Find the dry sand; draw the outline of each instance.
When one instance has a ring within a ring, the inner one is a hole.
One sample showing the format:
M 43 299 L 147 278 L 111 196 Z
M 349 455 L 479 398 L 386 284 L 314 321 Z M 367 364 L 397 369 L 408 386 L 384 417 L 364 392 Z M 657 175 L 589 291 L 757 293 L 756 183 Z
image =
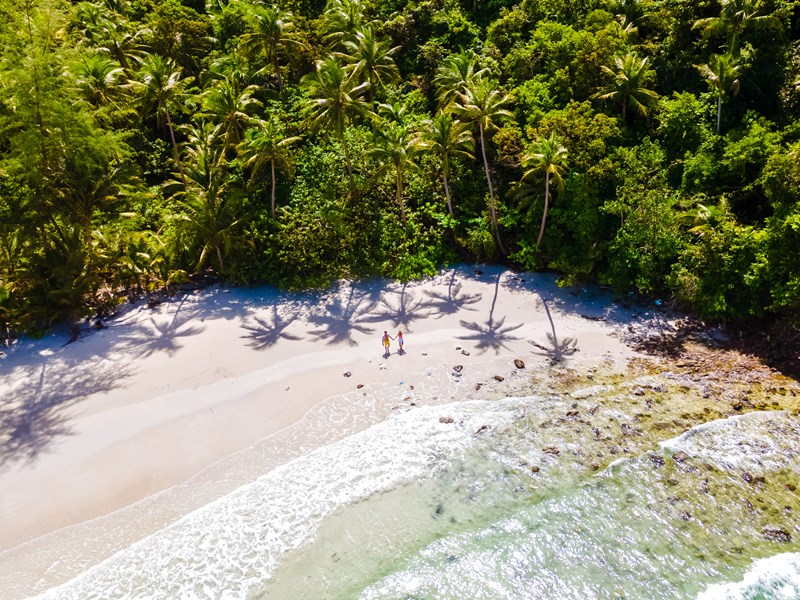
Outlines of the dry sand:
M 276 464 L 326 441 L 324 434 L 310 441 L 302 426 L 304 416 L 326 399 L 357 390 L 402 385 L 436 366 L 440 377 L 451 378 L 453 365 L 463 365 L 464 381 L 494 385 L 493 374 L 514 372 L 514 358 L 526 362 L 524 373 L 541 372 L 549 361 L 623 364 L 633 354 L 623 341 L 630 322 L 657 324 L 658 314 L 623 308 L 595 289 L 559 289 L 550 275 L 512 273 L 496 267 L 457 267 L 426 281 L 404 285 L 392 282 L 341 283 L 322 293 L 286 294 L 267 288 L 245 289 L 217 287 L 174 297 L 150 309 L 144 304 L 127 307 L 103 329 L 89 331 L 69 345 L 59 335 L 17 342 L 0 360 L 0 591 L 3 598 L 24 596 L 55 585 L 198 506 L 259 474 L 258 469 L 236 473 L 230 456 L 246 462 L 248 449 L 261 440 L 273 440 Z M 396 341 L 388 358 L 382 357 L 381 336 L 385 329 L 395 336 L 399 328 L 405 332 L 406 354 L 398 355 Z M 168 493 L 201 475 L 205 486 L 183 495 L 191 500 L 177 502 Z M 336 409 L 316 418 L 320 431 Z

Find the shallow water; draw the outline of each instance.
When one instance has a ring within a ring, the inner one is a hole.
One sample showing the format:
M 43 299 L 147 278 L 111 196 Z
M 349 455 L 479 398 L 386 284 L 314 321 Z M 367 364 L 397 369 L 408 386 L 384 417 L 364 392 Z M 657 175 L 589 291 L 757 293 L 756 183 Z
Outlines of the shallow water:
M 608 437 L 601 433 L 616 427 L 630 432 L 630 416 L 612 409 L 593 412 L 594 401 L 552 395 L 487 401 L 464 401 L 432 406 L 411 406 L 407 401 L 387 419 L 287 463 L 123 551 L 42 598 L 263 598 L 267 599 L 534 598 L 797 598 L 800 578 L 800 501 L 800 421 L 787 411 L 762 412 L 712 421 L 662 443 L 641 438 L 607 468 Z M 581 414 L 592 413 L 592 421 L 563 417 L 576 408 Z

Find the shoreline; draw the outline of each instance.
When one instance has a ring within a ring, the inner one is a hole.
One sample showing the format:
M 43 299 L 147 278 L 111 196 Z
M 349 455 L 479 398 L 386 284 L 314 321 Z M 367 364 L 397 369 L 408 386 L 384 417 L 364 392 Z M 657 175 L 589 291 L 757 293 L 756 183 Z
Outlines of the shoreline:
M 629 347 L 633 327 L 656 334 L 669 324 L 662 312 L 617 306 L 610 294 L 557 288 L 551 276 L 512 273 L 501 268 L 459 268 L 415 284 L 341 282 L 317 301 L 313 294 L 288 295 L 261 288 L 254 290 L 217 288 L 183 296 L 158 307 L 133 306 L 104 328 L 68 346 L 56 347 L 54 336 L 16 349 L 3 360 L 19 378 L 0 379 L 0 390 L 40 405 L 43 398 L 67 429 L 54 428 L 40 446 L 20 446 L 18 451 L 37 450 L 0 467 L 0 489 L 14 489 L 13 498 L 4 493 L 0 505 L 0 560 L 10 571 L 3 586 L 24 595 L 45 590 L 204 504 L 309 451 L 378 422 L 397 409 L 409 409 L 415 396 L 436 395 L 413 388 L 429 372 L 445 391 L 439 399 L 501 396 L 532 388 L 538 378 L 544 383 L 555 358 L 567 369 L 605 365 L 609 371 L 621 371 L 640 355 Z M 380 332 L 399 328 L 406 332 L 406 355 L 381 358 Z M 94 383 L 100 391 L 80 396 L 64 388 L 71 381 L 88 393 Z M 39 376 L 39 395 L 24 392 Z M 345 410 L 346 398 L 369 400 Z M 99 548 L 78 550 L 90 538 Z M 271 462 L 264 462 L 264 448 L 271 445 Z M 110 532 L 117 532 L 116 542 L 102 543 Z M 62 556 L 57 550 L 74 549 L 73 556 Z M 516 369 L 514 359 L 524 360 L 525 369 Z M 116 370 L 111 380 L 104 361 Z

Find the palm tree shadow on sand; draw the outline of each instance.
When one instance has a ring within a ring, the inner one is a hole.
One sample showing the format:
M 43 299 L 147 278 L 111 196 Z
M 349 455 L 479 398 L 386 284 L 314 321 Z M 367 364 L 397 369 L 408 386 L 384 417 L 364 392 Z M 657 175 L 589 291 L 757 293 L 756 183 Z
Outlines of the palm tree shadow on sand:
M 149 323 L 143 323 L 120 335 L 118 345 L 133 348 L 143 358 L 159 352 L 165 352 L 170 355 L 174 354 L 183 346 L 182 342 L 184 338 L 189 339 L 203 331 L 205 327 L 194 324 L 198 319 L 204 316 L 197 306 L 184 310 L 184 304 L 188 301 L 185 295 L 177 304 L 174 314 L 170 320 L 161 322 L 153 317 L 149 318 Z
M 530 344 L 539 351 L 534 351 L 535 354 L 548 357 L 552 364 L 560 363 L 567 357 L 572 355 L 579 351 L 577 347 L 577 340 L 574 338 L 566 337 L 559 340 L 556 333 L 555 325 L 546 300 L 543 298 L 540 299 L 545 310 L 552 330 L 546 334 L 550 347 L 539 344 L 532 340 L 528 340 Z
M 250 338 L 250 345 L 256 349 L 263 349 L 274 345 L 281 339 L 296 341 L 302 339 L 301 337 L 287 332 L 286 329 L 297 320 L 297 312 L 293 313 L 289 318 L 284 318 L 277 305 L 273 305 L 271 315 L 265 318 L 251 317 L 251 321 L 242 325 L 242 328 L 248 331 L 246 335 L 241 337 Z
M 505 343 L 522 339 L 508 334 L 522 327 L 523 323 L 505 326 L 505 316 L 495 321 L 494 314 L 496 302 L 498 296 L 501 273 L 497 273 L 494 294 L 488 320 L 484 323 L 460 321 L 461 326 L 474 332 L 470 335 L 460 336 L 456 339 L 476 342 L 476 349 L 485 351 L 490 348 L 494 349 L 495 353 L 499 353 L 501 348 L 507 347 Z
M 308 320 L 319 328 L 309 332 L 312 336 L 331 345 L 335 344 L 346 343 L 353 346 L 357 343 L 352 336 L 354 331 L 366 334 L 372 333 L 374 329 L 363 324 L 373 320 L 367 317 L 377 303 L 371 296 L 370 292 L 358 290 L 354 284 L 349 282 L 347 291 L 342 288 L 333 294 L 322 309 L 309 315 Z
M 44 363 L 29 370 L 27 374 L 17 375 L 22 382 L 0 401 L 0 466 L 18 462 L 34 463 L 38 456 L 47 451 L 59 439 L 73 434 L 65 410 L 93 394 L 111 390 L 120 385 L 120 381 L 129 376 L 131 370 L 109 361 L 85 363 Z
M 436 318 L 440 318 L 446 315 L 451 315 L 463 310 L 468 310 L 473 311 L 477 309 L 468 306 L 479 302 L 483 295 L 479 293 L 469 294 L 464 294 L 461 292 L 462 284 L 455 281 L 456 272 L 455 269 L 451 271 L 446 294 L 434 291 L 425 291 L 429 299 L 425 304 L 438 314 Z
M 399 291 L 382 293 L 380 299 L 380 307 L 365 320 L 369 322 L 381 322 L 390 321 L 393 328 L 401 328 L 406 331 L 410 331 L 412 322 L 428 315 L 428 304 L 422 300 L 416 298 L 414 294 L 407 289 L 407 284 L 403 283 Z M 392 295 L 398 295 L 397 303 L 388 298 Z

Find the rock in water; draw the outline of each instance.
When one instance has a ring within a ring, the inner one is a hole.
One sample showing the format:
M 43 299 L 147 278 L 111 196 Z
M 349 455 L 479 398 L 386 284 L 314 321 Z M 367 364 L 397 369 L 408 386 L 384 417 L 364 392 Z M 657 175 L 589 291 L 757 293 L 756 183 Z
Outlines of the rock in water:
M 763 534 L 765 538 L 771 541 L 781 542 L 785 542 L 787 543 L 791 541 L 791 536 L 789 532 L 783 529 L 775 527 L 768 527 L 763 528 Z
M 515 359 L 514 362 L 515 367 L 518 369 L 524 369 L 525 367 L 525 363 L 520 359 Z
M 439 418 L 439 422 L 445 424 L 449 424 L 454 422 L 454 418 L 446 416 L 442 416 Z

